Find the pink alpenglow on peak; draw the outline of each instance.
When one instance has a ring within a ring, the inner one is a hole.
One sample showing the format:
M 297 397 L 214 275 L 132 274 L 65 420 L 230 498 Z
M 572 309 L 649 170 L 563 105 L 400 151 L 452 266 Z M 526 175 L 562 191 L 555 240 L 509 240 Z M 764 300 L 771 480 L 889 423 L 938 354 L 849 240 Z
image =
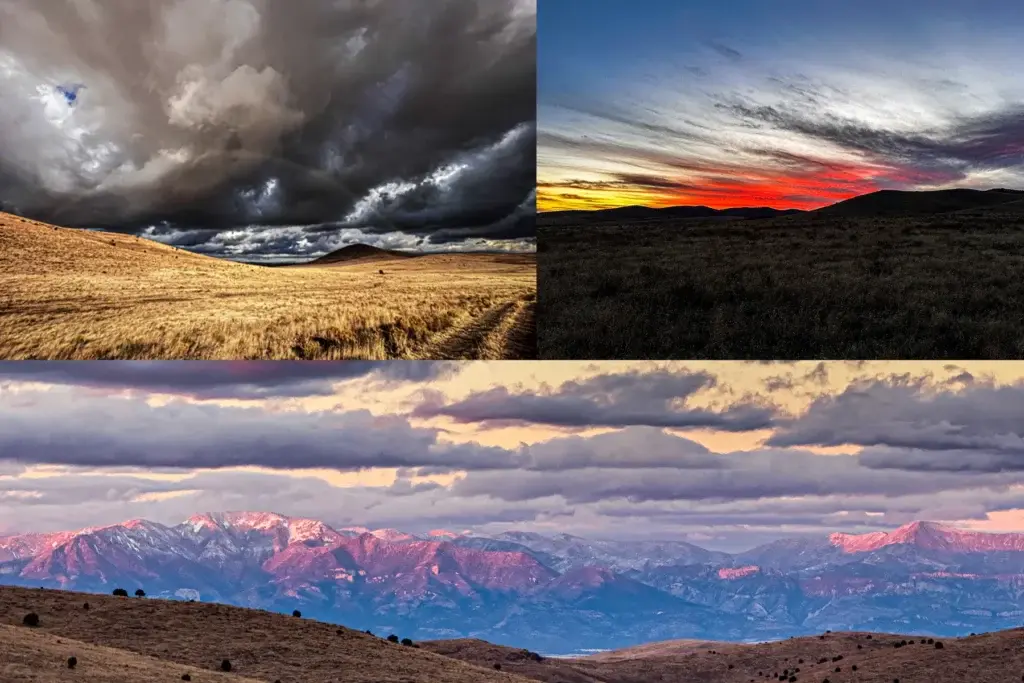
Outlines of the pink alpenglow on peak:
M 390 542 L 401 542 L 418 540 L 416 536 L 395 529 L 386 528 L 382 529 L 377 529 L 370 532 L 373 535 L 378 538 Z
M 427 536 L 433 539 L 454 539 L 467 534 L 467 532 L 459 533 L 443 529 L 436 529 L 428 532 Z
M 747 566 L 731 568 L 720 568 L 718 571 L 718 578 L 725 580 L 738 579 L 758 573 L 760 570 L 758 566 L 750 565 L 752 566 Z
M 990 552 L 994 551 L 1015 552 L 1024 552 L 1024 533 L 993 533 L 962 530 L 932 522 L 912 522 L 889 532 L 875 532 L 864 534 L 855 534 L 835 533 L 830 535 L 829 539 L 832 544 L 847 553 L 871 552 L 890 545 L 909 545 L 924 549 L 958 552 Z

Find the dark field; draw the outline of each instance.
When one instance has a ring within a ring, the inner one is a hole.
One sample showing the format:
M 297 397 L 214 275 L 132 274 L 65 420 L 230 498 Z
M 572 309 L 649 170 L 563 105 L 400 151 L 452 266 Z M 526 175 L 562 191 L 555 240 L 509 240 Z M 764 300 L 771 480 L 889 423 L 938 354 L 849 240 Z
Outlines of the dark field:
M 764 219 L 676 219 L 630 223 L 546 226 L 540 216 L 538 334 L 541 359 L 1012 359 L 1024 357 L 1024 210 L 1017 204 L 930 215 L 871 217 L 850 217 L 812 213 Z

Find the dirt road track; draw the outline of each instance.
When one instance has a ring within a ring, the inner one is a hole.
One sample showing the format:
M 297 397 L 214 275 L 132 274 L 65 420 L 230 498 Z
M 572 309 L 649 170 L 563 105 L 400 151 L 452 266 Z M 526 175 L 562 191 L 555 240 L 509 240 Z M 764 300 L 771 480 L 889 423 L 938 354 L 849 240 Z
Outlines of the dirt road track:
M 419 358 L 445 360 L 507 360 L 532 359 L 537 358 L 535 312 L 535 296 L 529 295 L 515 301 L 504 303 L 487 310 L 480 316 L 468 319 L 461 324 L 444 331 L 419 354 Z

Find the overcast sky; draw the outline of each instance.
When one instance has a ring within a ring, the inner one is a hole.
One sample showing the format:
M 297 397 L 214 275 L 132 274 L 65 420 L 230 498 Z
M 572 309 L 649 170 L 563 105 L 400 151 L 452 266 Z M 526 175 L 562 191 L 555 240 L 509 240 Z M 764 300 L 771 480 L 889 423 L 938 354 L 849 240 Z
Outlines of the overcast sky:
M 811 0 L 721 0 L 716 2 L 563 0 L 541 4 L 539 17 L 538 148 L 539 209 L 544 210 L 641 204 L 652 205 L 764 206 L 809 209 L 880 189 L 1024 187 L 1024 85 L 1014 66 L 1024 60 L 1024 3 L 1007 0 L 929 0 L 864 0 L 852 3 Z
M 677 538 L 720 549 L 736 549 L 790 535 L 889 529 L 920 518 L 984 530 L 1024 530 L 1024 363 L 653 364 L 548 362 L 468 363 L 37 362 L 0 364 L 0 522 L 6 531 L 61 530 L 140 517 L 171 524 L 203 511 L 256 510 L 314 517 L 335 525 L 388 526 L 419 533 L 434 528 L 491 532 L 518 529 L 606 538 Z
M 271 0 L 0 0 L 0 208 L 63 225 L 98 227 L 137 234 L 207 254 L 255 260 L 268 256 L 312 257 L 355 241 L 396 248 L 431 250 L 528 249 L 534 233 L 535 167 L 536 0 L 305 0 L 293 4 Z M 56 88 L 83 85 L 73 105 Z

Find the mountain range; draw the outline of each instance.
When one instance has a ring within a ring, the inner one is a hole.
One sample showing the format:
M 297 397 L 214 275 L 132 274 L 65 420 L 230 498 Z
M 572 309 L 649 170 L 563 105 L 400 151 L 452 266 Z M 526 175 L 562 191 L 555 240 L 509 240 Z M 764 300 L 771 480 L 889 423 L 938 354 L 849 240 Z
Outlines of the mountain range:
M 173 527 L 143 520 L 65 532 L 0 536 L 0 583 L 109 593 L 115 588 L 144 589 L 149 596 L 224 603 L 288 613 L 297 608 L 305 615 L 375 633 L 400 632 L 418 640 L 471 637 L 553 653 L 574 653 L 670 639 L 761 641 L 839 630 L 882 631 L 948 636 L 1020 626 L 1024 591 L 1024 534 L 995 534 L 967 531 L 929 522 L 915 522 L 889 532 L 832 535 L 775 541 L 741 553 L 715 552 L 681 541 L 610 541 L 512 531 L 489 536 L 440 530 L 419 536 L 392 529 L 335 528 L 321 521 L 260 512 L 198 514 Z
M 982 190 L 963 188 L 924 191 L 881 190 L 849 198 L 827 206 L 808 211 L 797 209 L 779 209 L 768 207 L 744 207 L 716 209 L 705 206 L 687 206 L 649 207 L 637 205 L 595 210 L 567 210 L 538 213 L 538 224 L 546 227 L 608 223 L 695 220 L 741 220 L 775 218 L 794 215 L 821 216 L 840 218 L 875 218 L 912 215 L 935 215 L 987 209 L 1001 212 L 1019 213 L 1024 210 L 1024 191 L 1001 188 Z

